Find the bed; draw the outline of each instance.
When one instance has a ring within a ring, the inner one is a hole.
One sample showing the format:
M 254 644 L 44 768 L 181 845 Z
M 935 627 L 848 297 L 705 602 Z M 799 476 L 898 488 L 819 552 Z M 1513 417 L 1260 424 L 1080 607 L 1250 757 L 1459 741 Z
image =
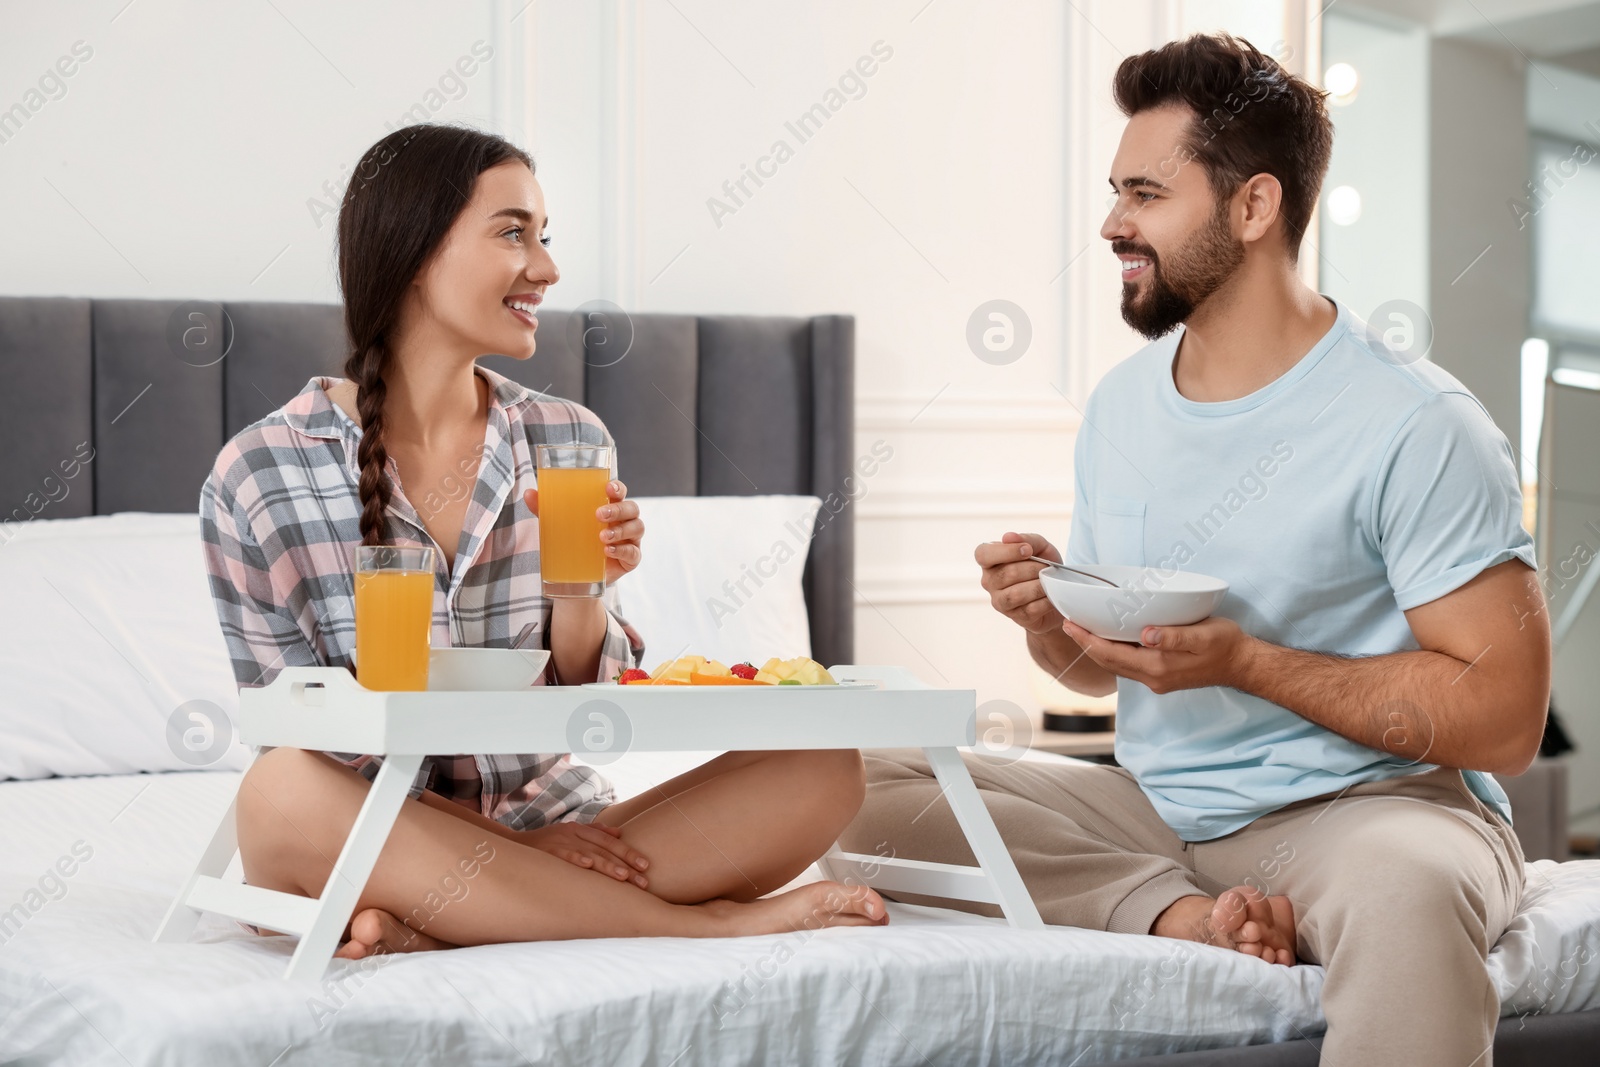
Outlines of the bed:
M 338 374 L 338 309 L 318 306 L 27 299 L 0 300 L 0 502 L 22 502 L 0 534 L 0 598 L 30 609 L 0 627 L 0 664 L 8 683 L 0 718 L 7 740 L 0 793 L 0 1063 L 252 1064 L 423 1063 L 955 1063 L 1287 1065 L 1316 1062 L 1321 968 L 1277 968 L 1238 954 L 1158 939 L 1058 928 L 1032 933 L 958 911 L 893 904 L 889 927 L 713 941 L 637 939 L 490 946 L 334 965 L 318 990 L 282 982 L 289 939 L 256 937 L 212 915 L 185 945 L 153 945 L 149 938 L 237 783 L 244 756 L 234 749 L 194 771 L 175 755 L 169 716 L 202 700 L 225 710 L 233 683 L 198 572 L 198 529 L 190 527 L 200 483 L 224 440 L 298 391 L 312 374 Z M 499 372 L 593 406 L 616 435 L 633 495 L 664 501 L 659 533 L 698 542 L 707 513 L 733 497 L 770 509 L 752 534 L 807 497 L 817 526 L 803 568 L 740 616 L 740 625 L 781 627 L 802 603 L 811 654 L 826 663 L 852 662 L 849 510 L 826 520 L 815 502 L 841 492 L 853 469 L 850 319 L 641 316 L 602 324 L 629 342 L 624 358 L 596 358 L 583 341 L 591 322 L 544 312 L 536 360 L 485 359 Z M 1523 907 L 1490 959 L 1504 1007 L 1496 1062 L 1590 1063 L 1600 1034 L 1600 863 L 1536 861 Z M 626 797 L 714 753 L 631 754 L 602 768 Z M 227 354 L 196 352 L 182 332 L 199 322 Z M 662 588 L 634 603 L 646 615 L 682 598 Z M 759 413 L 735 398 L 753 392 L 767 399 Z M 65 466 L 87 440 L 94 458 Z

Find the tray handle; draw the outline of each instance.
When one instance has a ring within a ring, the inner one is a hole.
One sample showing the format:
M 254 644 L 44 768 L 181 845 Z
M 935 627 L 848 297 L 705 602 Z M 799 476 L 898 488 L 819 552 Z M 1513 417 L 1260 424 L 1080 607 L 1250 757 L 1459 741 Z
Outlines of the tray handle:
M 289 702 L 296 706 L 320 707 L 325 705 L 327 693 L 331 688 L 344 692 L 354 692 L 361 688 L 347 669 L 343 667 L 289 667 L 281 670 L 272 685 L 287 685 Z
M 910 670 L 899 666 L 842 664 L 828 667 L 829 672 L 838 682 L 857 681 L 877 681 L 882 689 L 921 689 L 930 687 Z

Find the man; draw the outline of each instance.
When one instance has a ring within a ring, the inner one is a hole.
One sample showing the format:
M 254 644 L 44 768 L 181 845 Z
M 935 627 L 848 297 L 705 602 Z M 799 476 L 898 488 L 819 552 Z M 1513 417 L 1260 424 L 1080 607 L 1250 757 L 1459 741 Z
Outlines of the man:
M 1123 264 L 1123 318 L 1153 342 L 1111 371 L 1092 393 L 1075 446 L 1076 495 L 1066 561 L 1190 570 L 1226 579 L 1230 591 L 1213 617 L 1189 626 L 1146 627 L 1138 644 L 1104 640 L 1063 619 L 1045 598 L 1031 554 L 1062 558 L 1043 536 L 1012 533 L 975 551 L 993 607 L 1023 628 L 1033 660 L 1080 693 L 1118 693 L 1116 767 L 968 759 L 969 767 L 1047 923 L 1203 941 L 1279 964 L 1324 964 L 1325 1064 L 1488 1065 L 1499 1005 L 1483 961 L 1519 904 L 1524 866 L 1503 792 L 1485 772 L 1521 774 L 1536 754 L 1547 706 L 1552 651 L 1510 447 L 1471 393 L 1439 367 L 1392 350 L 1347 308 L 1305 287 L 1294 266 L 1332 150 L 1322 94 L 1246 43 L 1226 35 L 1193 37 L 1123 61 L 1114 80 L 1117 103 L 1129 117 L 1110 175 L 1116 198 L 1100 233 Z M 843 843 L 865 853 L 886 840 L 905 858 L 974 862 L 920 752 L 868 752 L 869 797 Z

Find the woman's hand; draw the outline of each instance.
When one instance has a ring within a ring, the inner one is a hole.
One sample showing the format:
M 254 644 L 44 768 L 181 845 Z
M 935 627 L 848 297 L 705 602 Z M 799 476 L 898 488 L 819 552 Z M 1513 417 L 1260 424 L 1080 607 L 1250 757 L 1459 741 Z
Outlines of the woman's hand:
M 627 487 L 618 480 L 612 480 L 605 485 L 609 503 L 598 509 L 597 516 L 602 524 L 601 538 L 605 548 L 607 586 L 637 567 L 642 557 L 641 541 L 644 530 L 637 503 L 626 499 Z M 524 495 L 525 501 L 531 513 L 538 514 L 538 489 L 527 489 Z
M 627 881 L 645 890 L 648 886 L 647 878 L 641 873 L 648 865 L 648 859 L 620 840 L 622 829 L 599 824 L 565 821 L 521 832 L 519 839 L 525 843 L 578 866 L 596 870 L 620 881 Z
M 599 509 L 598 515 L 603 525 L 601 537 L 607 555 L 606 580 L 609 585 L 628 572 L 637 567 L 642 557 L 641 541 L 644 530 L 637 503 L 626 499 L 627 489 L 624 483 L 613 479 L 606 487 L 609 503 Z

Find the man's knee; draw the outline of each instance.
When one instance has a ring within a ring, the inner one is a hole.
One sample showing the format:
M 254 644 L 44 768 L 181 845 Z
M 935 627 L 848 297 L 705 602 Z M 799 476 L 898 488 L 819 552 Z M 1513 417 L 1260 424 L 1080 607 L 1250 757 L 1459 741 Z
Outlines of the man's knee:
M 1309 915 L 1320 927 L 1348 932 L 1364 931 L 1381 938 L 1392 932 L 1397 946 L 1439 943 L 1458 937 L 1467 937 L 1482 954 L 1486 954 L 1516 905 L 1502 879 L 1480 843 L 1454 833 L 1446 823 L 1435 835 L 1422 836 L 1385 833 L 1380 823 L 1346 842 L 1340 853 L 1352 858 L 1335 869 L 1310 903 Z
M 866 782 L 869 789 L 879 783 L 933 778 L 923 750 L 916 748 L 880 748 L 860 750 L 866 776 Z
M 883 854 L 883 849 L 921 848 L 930 834 L 938 840 L 945 835 L 945 823 L 952 818 L 948 804 L 941 796 L 941 786 L 931 773 L 924 773 L 906 763 L 925 758 L 919 749 L 862 750 L 866 783 L 864 797 L 853 819 L 840 835 L 839 843 L 846 851 Z

